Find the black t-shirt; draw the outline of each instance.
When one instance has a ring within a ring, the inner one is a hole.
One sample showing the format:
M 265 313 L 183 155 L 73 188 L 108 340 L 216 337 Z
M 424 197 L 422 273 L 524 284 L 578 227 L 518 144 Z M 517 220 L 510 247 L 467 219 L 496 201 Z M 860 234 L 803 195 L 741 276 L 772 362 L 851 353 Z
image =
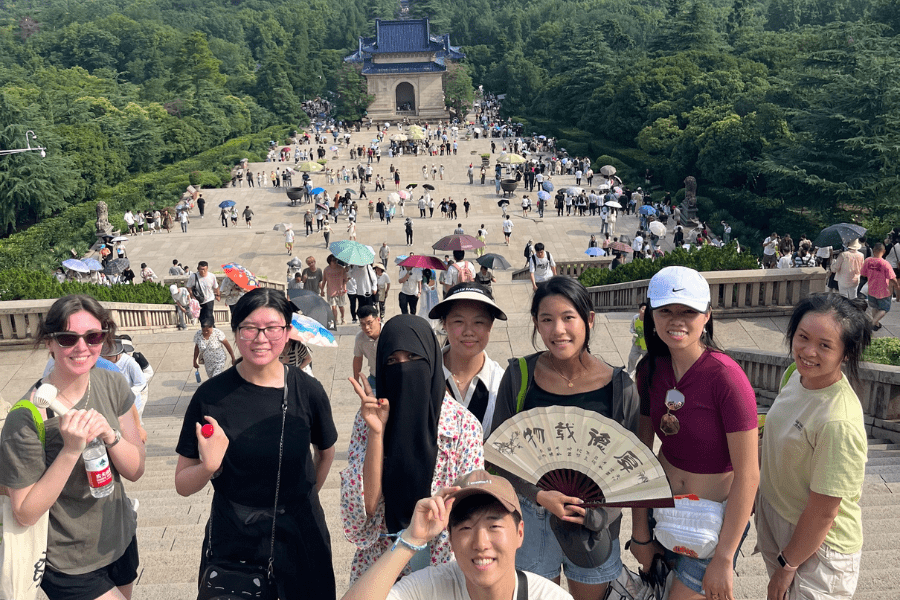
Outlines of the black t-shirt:
M 195 459 L 199 457 L 194 423 L 207 423 L 202 417 L 208 415 L 216 419 L 227 435 L 230 443 L 223 462 L 222 473 L 212 481 L 216 492 L 239 504 L 254 507 L 269 507 L 274 500 L 278 463 L 283 388 L 262 387 L 246 382 L 233 367 L 201 385 L 192 398 L 186 412 L 176 451 L 179 455 Z M 288 406 L 284 437 L 284 449 L 279 504 L 287 504 L 307 498 L 315 487 L 315 472 L 310 443 L 323 450 L 332 447 L 338 438 L 333 420 L 329 400 L 322 386 L 316 379 L 293 367 L 288 368 Z
M 601 389 L 570 395 L 555 394 L 542 389 L 535 380 L 524 399 L 523 410 L 528 410 L 539 407 L 560 406 L 570 406 L 577 407 L 594 412 L 606 417 L 612 417 L 612 400 L 613 388 L 612 381 Z

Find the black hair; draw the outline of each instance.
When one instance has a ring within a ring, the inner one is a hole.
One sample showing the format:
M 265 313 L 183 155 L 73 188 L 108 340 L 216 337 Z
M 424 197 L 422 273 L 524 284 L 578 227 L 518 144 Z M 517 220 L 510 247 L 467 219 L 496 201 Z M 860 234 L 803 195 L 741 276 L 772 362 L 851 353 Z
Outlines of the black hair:
M 534 249 L 535 252 L 539 252 L 544 250 L 545 248 L 544 244 L 541 242 L 539 242 L 535 244 Z
M 639 304 L 638 308 L 647 308 L 649 307 L 649 303 L 645 301 L 644 301 L 640 303 Z
M 862 356 L 872 339 L 872 323 L 866 314 L 866 300 L 850 299 L 838 294 L 826 293 L 818 293 L 803 298 L 794 309 L 785 334 L 788 347 L 792 352 L 792 343 L 800 322 L 805 315 L 811 312 L 823 314 L 833 314 L 841 328 L 841 341 L 844 346 L 844 358 L 846 362 L 848 375 L 853 383 L 858 381 L 858 369 Z
M 242 296 L 234 306 L 232 311 L 231 324 L 232 331 L 236 333 L 239 325 L 255 311 L 260 308 L 271 308 L 283 315 L 286 325 L 290 325 L 294 308 L 284 295 L 284 293 L 271 288 L 256 288 Z
M 45 315 L 39 322 L 35 338 L 35 347 L 39 346 L 54 334 L 67 331 L 69 319 L 73 315 L 81 311 L 86 311 L 99 321 L 102 329 L 107 331 L 104 344 L 112 344 L 115 337 L 116 325 L 112 317 L 112 313 L 101 305 L 97 300 L 90 296 L 84 295 L 67 295 L 55 301 Z
M 464 260 L 465 256 L 465 252 L 462 250 L 453 250 L 452 254 L 455 261 L 460 261 Z
M 572 303 L 585 325 L 586 333 L 583 350 L 590 352 L 589 346 L 591 329 L 591 318 L 592 306 L 589 295 L 586 289 L 578 280 L 564 276 L 554 276 L 539 285 L 533 296 L 530 312 L 533 319 L 537 320 L 541 302 L 549 296 L 558 295 Z M 537 325 L 534 324 L 532 334 L 532 344 L 536 348 Z
M 491 509 L 498 508 L 512 516 L 515 525 L 517 528 L 522 519 L 521 515 L 515 511 L 509 511 L 498 499 L 491 495 L 486 493 L 478 493 L 469 496 L 453 504 L 449 517 L 448 524 L 448 530 L 452 535 L 452 530 L 461 523 L 471 518 L 479 516 Z
M 357 316 L 359 321 L 362 321 L 362 319 L 372 317 L 378 317 L 378 310 L 372 305 L 367 305 L 360 307 L 357 311 Z
M 206 261 L 199 261 L 198 264 L 198 268 L 203 267 L 208 267 L 208 262 Z
M 203 317 L 205 318 L 200 321 L 201 328 L 210 327 L 215 327 L 215 322 L 213 318 L 211 317 Z
M 173 259 L 172 263 L 174 264 L 172 265 L 176 265 L 178 264 L 178 260 L 177 259 Z

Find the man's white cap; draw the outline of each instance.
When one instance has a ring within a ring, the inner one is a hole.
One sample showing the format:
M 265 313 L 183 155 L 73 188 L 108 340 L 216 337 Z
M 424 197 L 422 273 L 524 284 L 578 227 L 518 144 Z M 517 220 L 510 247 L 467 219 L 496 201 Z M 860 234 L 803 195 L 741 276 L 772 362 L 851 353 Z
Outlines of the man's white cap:
M 170 288 L 170 293 L 174 295 L 175 294 L 178 292 L 178 288 L 177 285 L 173 284 L 171 284 L 169 290 Z
M 649 306 L 654 309 L 673 304 L 681 304 L 703 313 L 709 309 L 711 300 L 709 284 L 700 273 L 690 268 L 679 266 L 670 266 L 659 271 L 650 281 L 648 291 Z

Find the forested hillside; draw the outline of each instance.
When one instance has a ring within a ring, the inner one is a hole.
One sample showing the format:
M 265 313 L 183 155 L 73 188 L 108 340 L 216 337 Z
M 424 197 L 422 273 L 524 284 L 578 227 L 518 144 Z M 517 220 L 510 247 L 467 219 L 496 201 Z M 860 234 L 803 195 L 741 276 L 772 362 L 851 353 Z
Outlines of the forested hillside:
M 745 220 L 753 231 L 764 230 L 773 214 L 786 226 L 807 226 L 809 218 L 853 218 L 881 228 L 892 219 L 897 202 L 900 107 L 900 0 L 454 0 L 411 0 L 411 16 L 430 16 L 434 33 L 450 32 L 452 43 L 462 45 L 473 82 L 505 96 L 504 113 L 566 140 L 574 154 L 611 154 L 635 170 L 650 167 L 655 185 L 675 192 L 689 173 L 699 178 L 701 196 L 712 198 L 707 215 Z M 0 0 L 0 148 L 20 147 L 29 128 L 51 152 L 44 161 L 33 152 L 0 160 L 0 231 L 8 231 L 67 206 L 94 198 L 99 190 L 198 153 L 235 137 L 259 131 L 271 125 L 301 126 L 307 121 L 299 102 L 321 95 L 331 98 L 342 117 L 342 101 L 359 92 L 359 76 L 340 59 L 354 49 L 358 35 L 372 35 L 374 18 L 396 18 L 399 4 L 392 0 L 311 0 L 303 3 L 280 0 Z

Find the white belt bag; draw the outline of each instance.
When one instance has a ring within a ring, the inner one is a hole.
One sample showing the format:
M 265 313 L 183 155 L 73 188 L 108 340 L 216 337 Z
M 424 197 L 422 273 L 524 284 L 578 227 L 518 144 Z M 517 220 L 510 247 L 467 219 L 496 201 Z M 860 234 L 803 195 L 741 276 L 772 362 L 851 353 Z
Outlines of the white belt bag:
M 664 547 L 677 553 L 695 558 L 706 559 L 713 555 L 719 540 L 719 535 L 723 522 L 726 502 L 721 503 L 703 499 L 693 495 L 675 496 L 675 508 L 653 509 L 653 515 L 656 520 L 654 532 L 655 537 Z

